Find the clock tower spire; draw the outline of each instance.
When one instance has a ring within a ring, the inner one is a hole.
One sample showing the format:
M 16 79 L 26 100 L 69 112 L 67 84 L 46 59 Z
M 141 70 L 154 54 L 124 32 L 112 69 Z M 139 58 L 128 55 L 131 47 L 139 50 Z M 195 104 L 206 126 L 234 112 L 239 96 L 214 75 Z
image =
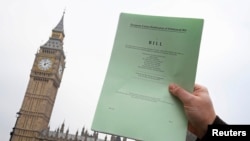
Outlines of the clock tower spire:
M 53 108 L 56 98 L 58 89 L 60 86 L 65 65 L 65 60 L 66 58 L 63 49 L 63 41 L 65 36 L 64 31 L 64 12 L 61 19 L 57 25 L 52 31 L 51 37 L 49 39 L 45 44 L 41 46 L 38 52 L 36 53 L 33 65 L 31 71 L 30 77 L 23 101 L 22 105 L 18 114 L 16 122 L 12 132 L 11 133 L 10 141 L 39 141 L 39 136 L 40 132 L 48 128 L 48 126 L 51 116 Z

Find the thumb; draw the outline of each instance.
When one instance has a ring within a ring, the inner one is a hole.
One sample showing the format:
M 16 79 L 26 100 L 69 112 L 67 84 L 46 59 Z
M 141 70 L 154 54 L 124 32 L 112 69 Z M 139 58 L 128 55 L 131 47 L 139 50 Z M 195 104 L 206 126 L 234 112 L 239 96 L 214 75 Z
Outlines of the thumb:
M 183 104 L 190 102 L 190 99 L 191 101 L 193 95 L 184 89 L 179 86 L 175 84 L 170 84 L 169 86 L 169 90 L 171 94 L 177 97 L 181 100 Z

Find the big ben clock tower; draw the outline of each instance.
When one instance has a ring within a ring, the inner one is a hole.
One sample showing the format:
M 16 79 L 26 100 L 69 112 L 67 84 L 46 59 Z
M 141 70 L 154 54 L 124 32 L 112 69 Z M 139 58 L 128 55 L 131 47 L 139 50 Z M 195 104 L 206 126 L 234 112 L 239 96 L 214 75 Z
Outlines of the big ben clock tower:
M 64 31 L 63 23 L 64 17 L 64 13 L 62 18 L 55 28 L 52 30 L 52 34 L 48 41 L 44 45 L 40 46 L 40 50 L 36 53 L 33 65 L 31 71 L 30 77 L 23 101 L 22 105 L 19 112 L 17 113 L 18 115 L 15 125 L 11 134 L 10 141 L 38 141 L 38 136 L 40 132 L 48 127 L 56 97 L 58 89 L 60 85 L 62 78 L 63 73 L 65 66 L 65 55 L 63 49 L 63 40 L 65 36 Z

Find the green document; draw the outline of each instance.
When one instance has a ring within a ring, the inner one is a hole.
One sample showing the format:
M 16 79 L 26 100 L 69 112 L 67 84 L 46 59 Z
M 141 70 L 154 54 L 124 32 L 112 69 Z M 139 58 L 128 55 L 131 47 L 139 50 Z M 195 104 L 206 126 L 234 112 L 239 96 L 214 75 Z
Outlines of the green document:
M 182 103 L 175 97 L 170 94 L 168 90 L 168 85 L 173 82 L 183 87 L 188 91 L 192 92 L 194 86 L 200 45 L 203 25 L 203 19 L 169 17 L 142 15 L 125 13 L 121 13 L 119 19 L 116 35 L 110 60 L 94 117 L 92 125 L 92 130 L 138 140 L 149 141 L 185 141 L 187 130 L 187 122 Z

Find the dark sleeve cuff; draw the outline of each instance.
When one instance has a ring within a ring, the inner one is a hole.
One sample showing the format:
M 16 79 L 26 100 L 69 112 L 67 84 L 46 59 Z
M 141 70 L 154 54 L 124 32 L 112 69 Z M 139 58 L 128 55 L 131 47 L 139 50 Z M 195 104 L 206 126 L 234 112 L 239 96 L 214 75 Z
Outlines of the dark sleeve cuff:
M 213 123 L 212 124 L 212 125 L 225 124 L 226 124 L 222 119 L 221 120 L 219 116 L 216 116 L 216 117 Z M 202 139 L 197 138 L 196 141 L 208 141 L 208 130 Z

